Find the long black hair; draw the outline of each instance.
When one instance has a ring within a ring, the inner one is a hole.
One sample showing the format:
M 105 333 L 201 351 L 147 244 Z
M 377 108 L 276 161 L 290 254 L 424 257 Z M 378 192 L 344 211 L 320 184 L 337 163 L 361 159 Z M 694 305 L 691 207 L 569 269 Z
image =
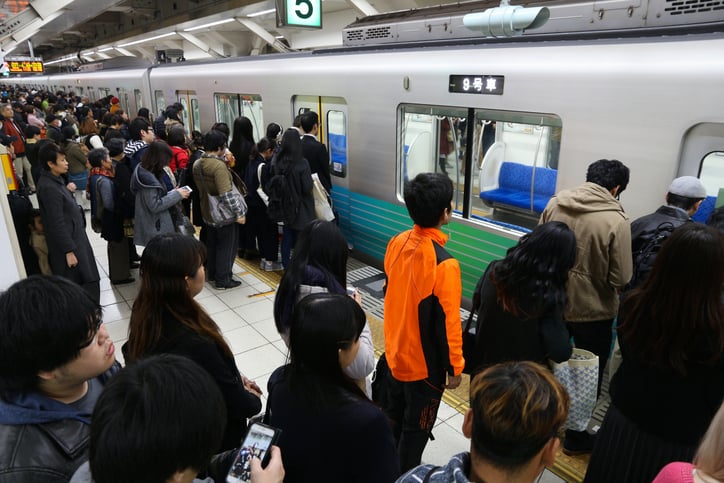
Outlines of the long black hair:
M 274 318 L 277 329 L 280 333 L 287 330 L 293 305 L 296 299 L 299 285 L 304 281 L 307 266 L 313 267 L 320 271 L 326 280 L 326 287 L 330 292 L 345 293 L 347 272 L 348 248 L 346 239 L 339 228 L 333 222 L 314 220 L 301 231 L 296 244 L 289 268 L 285 272 L 280 281 L 274 303 Z
M 357 302 L 347 295 L 323 293 L 309 295 L 296 304 L 293 311 L 290 338 L 290 347 L 291 361 L 285 372 L 285 377 L 292 393 L 304 407 L 315 412 L 323 412 L 355 400 L 367 400 L 366 396 L 353 380 L 343 372 L 339 358 L 340 350 L 347 350 L 358 341 L 365 324 L 365 314 Z
M 496 265 L 491 274 L 491 281 L 496 288 L 498 301 L 504 309 L 517 317 L 534 318 L 551 311 L 564 311 L 567 302 L 566 287 L 569 270 L 575 265 L 577 249 L 575 235 L 565 223 L 554 221 L 537 226 L 532 232 L 521 237 L 519 243 L 508 250 L 505 258 Z
M 286 173 L 290 168 L 290 167 L 303 158 L 302 144 L 299 133 L 296 129 L 290 128 L 284 133 L 276 159 L 275 173 Z

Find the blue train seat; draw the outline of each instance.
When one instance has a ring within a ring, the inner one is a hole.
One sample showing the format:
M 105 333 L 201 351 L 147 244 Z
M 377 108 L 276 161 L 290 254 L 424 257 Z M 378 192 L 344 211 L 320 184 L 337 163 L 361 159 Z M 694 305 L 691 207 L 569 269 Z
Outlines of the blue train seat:
M 557 170 L 543 167 L 537 167 L 511 162 L 503 162 L 500 168 L 497 188 L 480 192 L 480 198 L 489 206 L 500 208 L 513 208 L 531 211 L 531 185 L 533 181 L 533 175 L 535 170 L 534 188 L 532 192 L 532 212 L 541 213 L 555 192 L 557 176 Z

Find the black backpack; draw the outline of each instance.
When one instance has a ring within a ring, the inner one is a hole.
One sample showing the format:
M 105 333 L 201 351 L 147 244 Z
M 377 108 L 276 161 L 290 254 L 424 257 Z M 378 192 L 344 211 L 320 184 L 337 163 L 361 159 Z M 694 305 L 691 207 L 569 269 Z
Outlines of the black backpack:
M 624 292 L 641 285 L 648 277 L 652 270 L 655 259 L 662 246 L 677 226 L 670 222 L 664 222 L 657 226 L 655 230 L 646 235 L 646 239 L 638 250 L 633 253 L 633 271 L 632 278 L 626 286 Z

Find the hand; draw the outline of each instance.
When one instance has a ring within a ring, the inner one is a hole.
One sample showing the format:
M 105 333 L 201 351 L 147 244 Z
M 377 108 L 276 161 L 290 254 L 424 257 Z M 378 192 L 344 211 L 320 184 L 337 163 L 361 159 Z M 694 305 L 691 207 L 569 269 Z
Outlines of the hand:
M 252 458 L 250 463 L 251 477 L 251 483 L 283 483 L 285 472 L 281 455 L 281 450 L 276 446 L 272 446 L 270 450 L 270 460 L 266 468 L 262 470 L 260 458 L 254 457 Z
M 69 252 L 67 253 L 66 254 L 66 261 L 67 265 L 69 268 L 73 268 L 77 266 L 78 264 L 78 260 L 74 253 L 75 252 Z
M 236 223 L 242 225 L 246 223 L 246 219 L 245 215 L 241 216 L 242 217 L 237 218 Z
M 355 289 L 354 293 L 350 296 L 360 305 L 361 308 L 362 306 L 362 298 L 361 294 L 358 289 Z
M 456 388 L 460 385 L 462 378 L 459 374 L 459 376 L 450 376 L 448 373 L 447 380 L 448 381 L 444 388 L 448 389 L 454 389 Z
M 76 191 L 77 187 L 74 182 L 69 182 L 66 186 L 67 189 L 72 193 L 73 193 Z
M 183 188 L 176 188 L 176 191 L 180 193 L 183 199 L 186 199 L 190 197 L 191 192 Z
M 258 396 L 259 397 L 261 397 L 262 393 L 262 391 L 260 387 L 255 383 L 255 381 L 249 379 L 244 376 L 242 376 L 242 382 L 246 390 Z

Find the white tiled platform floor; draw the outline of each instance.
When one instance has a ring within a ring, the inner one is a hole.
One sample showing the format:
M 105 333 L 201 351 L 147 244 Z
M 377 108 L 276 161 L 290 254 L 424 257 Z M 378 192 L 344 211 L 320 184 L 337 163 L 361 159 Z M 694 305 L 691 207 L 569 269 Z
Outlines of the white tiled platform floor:
M 271 373 L 286 362 L 287 351 L 276 330 L 273 320 L 274 289 L 247 272 L 236 264 L 234 268 L 235 277 L 242 281 L 242 285 L 234 289 L 218 291 L 209 282 L 196 298 L 218 324 L 231 347 L 240 371 L 246 376 L 256 381 L 266 394 L 266 384 Z M 106 242 L 88 228 L 88 233 L 95 255 L 101 279 L 101 298 L 106 326 L 117 347 L 117 358 L 123 363 L 120 347 L 126 340 L 131 308 L 140 284 L 138 270 L 132 270 L 132 277 L 137 278 L 135 283 L 113 287 L 108 277 Z M 435 440 L 429 442 L 423 455 L 423 462 L 443 466 L 452 455 L 469 449 L 469 441 L 461 434 L 463 415 L 443 402 L 433 432 Z M 564 481 L 546 470 L 539 482 L 554 483 Z

